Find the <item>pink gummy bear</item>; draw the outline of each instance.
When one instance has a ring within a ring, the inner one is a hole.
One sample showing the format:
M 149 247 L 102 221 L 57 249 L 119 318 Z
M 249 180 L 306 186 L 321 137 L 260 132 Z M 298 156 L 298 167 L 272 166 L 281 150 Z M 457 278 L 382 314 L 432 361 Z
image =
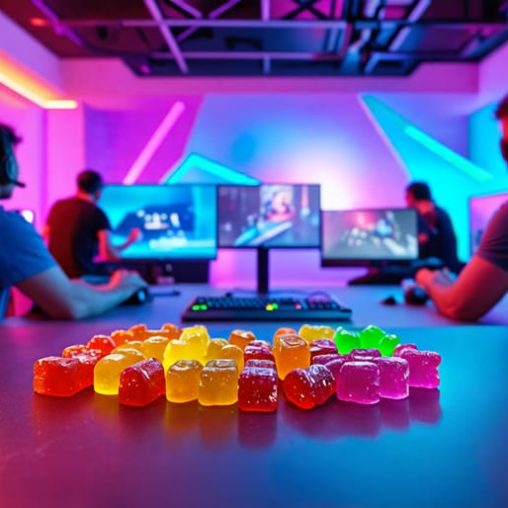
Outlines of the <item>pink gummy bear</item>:
M 396 357 L 382 357 L 374 360 L 380 371 L 380 384 L 379 393 L 382 398 L 397 399 L 403 399 L 409 396 L 409 386 L 408 382 L 409 378 L 409 364 L 404 358 Z
M 369 405 L 378 403 L 380 399 L 379 391 L 380 383 L 380 372 L 378 366 L 374 363 L 370 361 L 346 361 L 341 368 L 337 380 L 336 394 L 339 400 Z
M 397 355 L 405 359 L 409 364 L 409 386 L 412 387 L 433 389 L 438 387 L 440 383 L 440 378 L 438 368 L 441 362 L 441 357 L 438 353 L 429 351 L 421 351 L 414 349 L 405 349 Z

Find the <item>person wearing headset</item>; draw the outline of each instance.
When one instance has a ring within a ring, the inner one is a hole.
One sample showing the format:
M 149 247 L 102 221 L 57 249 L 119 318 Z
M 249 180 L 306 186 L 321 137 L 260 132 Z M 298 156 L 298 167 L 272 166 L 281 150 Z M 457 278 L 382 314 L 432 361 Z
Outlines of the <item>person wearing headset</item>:
M 468 321 L 475 321 L 485 314 L 499 302 L 508 291 L 508 202 L 501 206 L 491 219 L 482 238 L 481 242 L 476 254 L 461 272 L 456 281 L 446 270 L 432 271 L 425 269 L 418 271 L 416 278 L 417 283 L 428 293 L 440 313 L 453 319 Z M 496 111 L 496 118 L 500 122 L 502 134 L 500 146 L 503 157 L 508 164 L 508 94 L 501 102 Z
M 32 226 L 18 214 L 6 211 L 0 205 L 0 229 L 2 240 L 0 244 L 0 320 L 4 314 L 8 297 L 9 288 L 16 287 L 27 296 L 50 317 L 58 319 L 78 319 L 102 313 L 122 303 L 139 290 L 146 287 L 146 282 L 136 273 L 122 270 L 114 272 L 106 284 L 95 286 L 69 279 L 51 256 L 41 237 Z M 16 187 L 25 187 L 23 183 L 18 180 L 19 168 L 13 149 L 21 140 L 12 128 L 0 123 L 0 199 L 5 200 L 11 197 Z

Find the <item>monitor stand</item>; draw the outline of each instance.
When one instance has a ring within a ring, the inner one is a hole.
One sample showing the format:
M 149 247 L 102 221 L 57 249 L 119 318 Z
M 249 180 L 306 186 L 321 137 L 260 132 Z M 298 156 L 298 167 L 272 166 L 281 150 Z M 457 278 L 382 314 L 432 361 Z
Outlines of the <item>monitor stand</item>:
M 269 250 L 265 248 L 257 248 L 257 293 L 261 295 L 267 295 L 269 292 Z

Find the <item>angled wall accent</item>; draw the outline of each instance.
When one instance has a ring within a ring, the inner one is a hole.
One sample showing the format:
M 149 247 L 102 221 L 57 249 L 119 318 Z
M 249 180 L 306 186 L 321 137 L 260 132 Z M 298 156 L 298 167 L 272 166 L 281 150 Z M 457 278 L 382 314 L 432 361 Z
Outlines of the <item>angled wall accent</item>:
M 169 111 L 154 132 L 136 159 L 123 180 L 123 184 L 132 184 L 136 182 L 152 158 L 155 153 L 164 141 L 173 127 L 185 110 L 185 104 L 181 101 L 176 101 L 171 107 Z
M 167 183 L 171 184 L 180 183 L 208 183 L 246 185 L 256 185 L 261 182 L 257 179 L 252 177 L 196 153 L 190 153 L 176 169 L 172 169 L 161 179 L 161 183 Z

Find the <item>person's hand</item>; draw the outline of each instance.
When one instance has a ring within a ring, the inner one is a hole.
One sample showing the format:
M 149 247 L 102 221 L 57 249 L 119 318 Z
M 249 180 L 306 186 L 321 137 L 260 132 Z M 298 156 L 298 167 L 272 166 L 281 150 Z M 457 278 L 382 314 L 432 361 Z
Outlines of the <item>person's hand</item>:
M 147 283 L 138 273 L 134 271 L 122 270 L 116 270 L 111 276 L 109 283 L 110 288 L 115 288 L 126 287 L 130 289 L 134 292 L 140 289 L 147 287 Z
M 451 276 L 448 269 L 438 270 L 430 270 L 426 268 L 419 270 L 416 275 L 416 280 L 417 284 L 427 290 L 433 285 L 436 284 L 448 286 L 453 284 L 454 280 Z
M 128 236 L 127 240 L 130 244 L 131 243 L 138 241 L 142 236 L 142 232 L 140 228 L 132 228 Z

